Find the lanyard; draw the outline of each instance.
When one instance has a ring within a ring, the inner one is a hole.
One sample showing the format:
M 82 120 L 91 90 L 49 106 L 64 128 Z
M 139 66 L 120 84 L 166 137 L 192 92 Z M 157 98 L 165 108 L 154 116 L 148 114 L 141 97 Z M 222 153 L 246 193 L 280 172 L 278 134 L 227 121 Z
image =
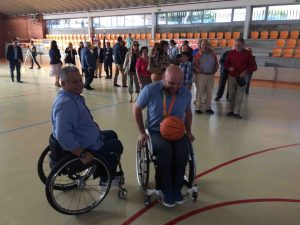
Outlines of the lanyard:
M 171 112 L 175 102 L 176 96 L 175 94 L 173 95 L 172 96 L 171 102 L 169 108 L 167 112 L 166 94 L 163 90 L 163 115 L 165 119 Z

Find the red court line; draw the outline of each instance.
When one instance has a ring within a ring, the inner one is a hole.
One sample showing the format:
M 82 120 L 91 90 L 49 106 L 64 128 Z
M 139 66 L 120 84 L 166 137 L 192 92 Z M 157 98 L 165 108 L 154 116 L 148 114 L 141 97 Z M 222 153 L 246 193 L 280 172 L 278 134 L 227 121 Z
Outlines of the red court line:
M 236 158 L 221 164 L 216 166 L 197 175 L 196 174 L 195 180 L 196 180 L 205 175 L 221 168 L 225 166 L 233 163 L 243 159 L 248 158 L 252 156 L 267 152 L 277 150 L 286 148 L 300 145 L 300 143 L 296 143 L 294 144 L 286 145 L 270 148 L 252 153 L 247 155 Z M 122 225 L 129 225 L 153 207 L 158 204 L 158 201 L 157 200 L 153 202 L 150 205 L 143 208 L 135 214 L 125 221 Z
M 166 225 L 172 225 L 176 224 L 181 221 L 193 216 L 209 210 L 223 207 L 233 205 L 237 205 L 249 203 L 269 202 L 283 202 L 296 203 L 300 203 L 300 200 L 296 199 L 291 199 L 271 198 L 266 198 L 264 199 L 250 199 L 238 200 L 220 203 L 215 204 L 200 208 L 189 212 L 183 215 L 178 217 L 171 221 L 165 224 Z

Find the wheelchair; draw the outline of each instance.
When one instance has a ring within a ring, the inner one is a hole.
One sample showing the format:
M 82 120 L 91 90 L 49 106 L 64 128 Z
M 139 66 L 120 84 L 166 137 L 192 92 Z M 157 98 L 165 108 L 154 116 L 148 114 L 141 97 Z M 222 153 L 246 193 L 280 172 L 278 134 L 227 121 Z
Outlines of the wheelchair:
M 69 215 L 78 215 L 90 211 L 100 204 L 106 197 L 112 185 L 112 170 L 109 163 L 101 155 L 97 154 L 90 163 L 84 165 L 79 158 L 71 153 L 65 153 L 63 157 L 56 161 L 53 160 L 53 154 L 55 154 L 50 147 L 51 144 L 45 148 L 38 161 L 38 174 L 41 180 L 45 185 L 45 191 L 47 199 L 52 208 L 61 213 Z M 125 180 L 121 164 L 118 155 L 118 171 L 114 174 L 118 181 L 118 197 L 121 199 L 125 199 L 127 195 L 127 190 L 123 187 Z M 106 180 L 102 180 L 104 176 Z
M 149 138 L 146 144 L 142 145 L 138 143 L 136 149 L 136 170 L 137 180 L 140 187 L 145 191 L 144 202 L 145 205 L 149 205 L 151 202 L 152 195 L 156 195 L 160 200 L 161 196 L 161 193 L 156 183 L 156 189 L 151 189 L 149 185 L 150 169 L 150 164 L 152 161 L 156 172 L 157 168 L 157 158 L 153 151 L 152 145 L 151 138 Z M 191 197 L 193 201 L 196 201 L 198 197 L 198 189 L 197 184 L 194 184 L 194 181 L 196 173 L 196 162 L 192 144 L 189 142 L 187 147 L 189 148 L 189 157 L 188 162 L 186 167 L 185 176 L 183 177 L 184 185 L 187 189 L 186 194 L 184 194 L 185 201 Z M 146 134 L 150 137 L 149 130 L 146 129 Z

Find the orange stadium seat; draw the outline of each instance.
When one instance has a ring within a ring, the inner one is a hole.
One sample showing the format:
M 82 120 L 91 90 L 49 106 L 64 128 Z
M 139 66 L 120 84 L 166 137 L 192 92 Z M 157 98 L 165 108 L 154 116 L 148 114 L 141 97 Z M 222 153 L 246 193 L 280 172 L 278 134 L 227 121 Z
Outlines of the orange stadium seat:
M 111 38 L 110 34 L 106 34 L 106 39 L 109 40 L 111 39 L 110 36 Z
M 298 39 L 299 35 L 299 31 L 291 31 L 290 34 L 290 39 Z
M 232 33 L 230 32 L 225 32 L 225 39 L 231 39 L 232 37 Z
M 161 39 L 164 39 L 162 40 L 167 39 L 167 33 L 163 32 L 165 33 L 161 33 Z
M 111 39 L 114 40 L 116 39 L 117 35 L 115 34 L 111 34 Z
M 207 39 L 208 37 L 208 33 L 206 32 L 201 32 L 201 39 Z
M 276 42 L 277 49 L 278 48 L 283 48 L 285 45 L 285 40 L 283 39 L 278 39 Z
M 140 39 L 143 40 L 147 39 L 146 38 L 146 34 L 145 33 L 141 33 Z
M 155 42 L 153 41 L 155 40 L 149 40 L 149 47 L 153 47 Z
M 288 58 L 289 58 L 293 57 L 294 49 L 292 48 L 285 48 L 283 51 L 283 57 Z
M 235 44 L 235 39 L 228 39 L 227 42 L 227 46 L 229 47 L 233 47 Z
M 125 34 L 120 34 L 115 38 L 122 37 L 122 39 L 126 39 L 125 36 Z
M 194 33 L 194 37 L 195 39 L 199 39 L 200 37 L 200 33 Z
M 125 36 L 125 38 L 129 38 L 129 33 L 126 33 Z
M 294 57 L 296 58 L 300 58 L 300 48 L 296 48 L 295 50 L 294 48 L 294 54 L 295 52 Z
M 258 39 L 259 35 L 259 32 L 257 31 L 252 31 L 250 37 L 252 39 Z
M 276 57 L 281 57 L 282 55 L 282 49 L 280 48 L 274 48 L 273 51 L 273 55 L 271 56 Z
M 209 39 L 215 39 L 216 37 L 216 33 L 214 32 L 209 32 Z
M 226 47 L 227 40 L 226 39 L 223 39 L 219 40 L 219 47 Z
M 278 37 L 278 33 L 279 35 L 278 31 L 271 31 L 270 34 L 270 39 L 277 39 Z
M 173 37 L 175 38 L 173 39 L 179 39 L 180 37 L 179 33 L 174 33 Z
M 280 31 L 280 38 L 283 39 L 287 39 L 289 34 L 289 32 L 287 31 Z
M 160 33 L 156 33 L 155 35 L 155 39 L 158 40 L 160 40 L 161 36 Z
M 149 39 L 147 40 L 152 39 L 152 34 L 151 33 L 147 33 L 146 36 L 146 38 Z
M 217 38 L 219 39 L 223 39 L 224 33 L 222 32 L 217 32 Z
M 296 39 L 288 39 L 286 42 L 286 46 L 284 47 L 289 48 L 295 48 L 296 46 Z
M 269 32 L 267 31 L 261 31 L 261 33 L 260 38 L 263 39 L 268 39 L 269 37 Z
M 187 38 L 189 39 L 193 39 L 194 34 L 189 32 L 188 34 L 187 32 Z
M 186 37 L 186 33 L 180 33 L 180 38 L 181 38 L 185 39 Z
M 168 40 L 169 39 L 173 39 L 173 35 L 174 36 L 173 33 L 168 32 L 167 35 Z M 175 38 L 176 37 L 174 37 L 174 38 Z M 177 37 L 177 39 L 178 39 L 178 38 Z
M 239 32 L 233 32 L 233 36 L 232 37 L 233 39 L 237 39 L 240 38 L 240 34 L 242 33 Z
M 216 47 L 218 46 L 218 39 L 213 39 L 211 40 L 210 41 L 211 47 L 215 48 Z
M 136 33 L 138 34 L 135 34 L 135 38 L 136 40 L 140 40 L 141 38 L 141 37 L 140 33 Z

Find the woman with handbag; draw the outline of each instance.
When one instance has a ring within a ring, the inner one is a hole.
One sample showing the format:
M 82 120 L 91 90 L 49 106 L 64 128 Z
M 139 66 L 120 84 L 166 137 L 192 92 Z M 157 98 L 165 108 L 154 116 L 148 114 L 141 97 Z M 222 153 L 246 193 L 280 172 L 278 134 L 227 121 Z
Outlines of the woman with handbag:
M 55 86 L 57 87 L 61 87 L 59 81 L 61 74 L 62 63 L 61 59 L 61 55 L 57 45 L 57 42 L 54 40 L 51 41 L 51 46 L 49 51 L 50 61 L 50 76 L 55 76 Z

